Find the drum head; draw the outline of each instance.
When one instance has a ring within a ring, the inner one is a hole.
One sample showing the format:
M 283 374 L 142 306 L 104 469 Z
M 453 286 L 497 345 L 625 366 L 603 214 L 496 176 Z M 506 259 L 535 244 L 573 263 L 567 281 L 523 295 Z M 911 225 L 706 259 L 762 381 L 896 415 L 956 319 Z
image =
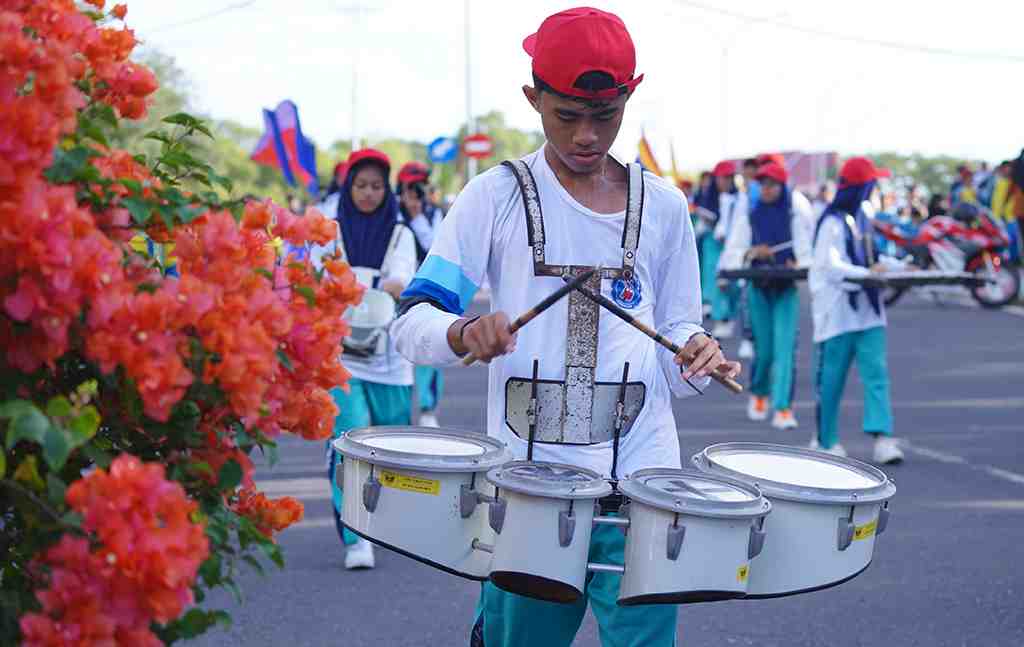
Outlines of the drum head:
M 637 471 L 621 481 L 619 486 L 623 493 L 633 500 L 662 509 L 704 516 L 721 517 L 751 517 L 765 514 L 770 510 L 770 506 L 758 489 L 740 480 L 721 476 L 717 476 L 694 470 L 658 469 L 649 469 Z
M 853 459 L 841 457 L 807 449 L 762 443 L 726 443 L 708 447 L 694 459 L 701 468 L 717 474 L 721 473 L 755 483 L 765 494 L 785 499 L 808 500 L 825 499 L 820 502 L 868 502 L 889 499 L 896 490 L 884 473 L 872 466 Z
M 501 442 L 478 433 L 455 430 L 405 426 L 390 427 L 371 427 L 350 431 L 333 442 L 333 447 L 347 458 L 362 460 L 377 465 L 388 467 L 441 472 L 472 472 L 483 471 L 506 463 L 512 456 Z
M 529 495 L 553 498 L 574 499 L 599 498 L 611 493 L 612 489 L 608 482 L 597 473 L 583 468 L 563 464 L 525 461 L 513 461 L 499 468 L 492 469 L 487 475 L 487 480 L 498 487 Z

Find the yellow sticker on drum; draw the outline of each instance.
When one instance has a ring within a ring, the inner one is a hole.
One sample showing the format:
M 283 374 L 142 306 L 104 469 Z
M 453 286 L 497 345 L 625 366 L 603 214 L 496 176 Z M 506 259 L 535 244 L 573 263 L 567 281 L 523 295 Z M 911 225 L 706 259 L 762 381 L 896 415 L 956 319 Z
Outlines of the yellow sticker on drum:
M 424 494 L 439 495 L 440 491 L 440 481 L 407 475 L 382 469 L 380 476 L 380 481 L 383 486 L 394 489 Z
M 749 564 L 744 564 L 739 567 L 737 571 L 737 582 L 744 582 L 748 579 L 749 573 Z
M 874 535 L 877 529 L 877 518 L 869 523 L 855 527 L 853 540 L 861 540 L 866 539 Z

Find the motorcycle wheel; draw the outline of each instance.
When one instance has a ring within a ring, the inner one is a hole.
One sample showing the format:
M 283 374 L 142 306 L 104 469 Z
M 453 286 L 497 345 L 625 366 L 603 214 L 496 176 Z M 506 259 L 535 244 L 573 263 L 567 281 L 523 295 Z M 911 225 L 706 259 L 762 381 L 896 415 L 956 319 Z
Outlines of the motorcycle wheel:
M 1016 300 L 1020 291 L 1020 275 L 1017 268 L 1011 266 L 1001 259 L 990 268 L 986 263 L 983 256 L 979 255 L 969 260 L 966 270 L 981 277 L 992 279 L 996 282 L 971 288 L 971 293 L 974 299 L 982 306 L 986 308 L 1000 308 Z

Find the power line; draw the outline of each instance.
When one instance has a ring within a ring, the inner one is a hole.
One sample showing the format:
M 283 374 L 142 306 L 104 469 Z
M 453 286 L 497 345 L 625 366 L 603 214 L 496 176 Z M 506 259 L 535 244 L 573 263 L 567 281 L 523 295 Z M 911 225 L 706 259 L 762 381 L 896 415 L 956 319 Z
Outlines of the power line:
M 726 16 L 745 22 L 767 24 L 783 29 L 810 35 L 859 44 L 915 53 L 966 59 L 997 61 L 1016 63 L 1024 63 L 1024 55 L 1005 54 L 990 52 L 980 52 L 956 50 L 876 39 L 810 28 L 783 21 L 777 18 L 755 16 L 690 0 L 673 0 L 676 4 L 703 11 Z
M 240 2 L 236 2 L 216 10 L 181 21 L 164 25 L 148 30 L 148 33 L 157 33 L 200 22 L 231 12 L 252 6 L 258 0 L 248 0 Z

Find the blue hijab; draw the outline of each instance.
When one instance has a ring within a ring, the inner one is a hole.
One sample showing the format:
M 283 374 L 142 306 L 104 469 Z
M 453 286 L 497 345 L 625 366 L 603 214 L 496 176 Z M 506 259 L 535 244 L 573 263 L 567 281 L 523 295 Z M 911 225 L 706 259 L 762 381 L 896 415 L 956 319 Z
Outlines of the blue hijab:
M 698 190 L 693 200 L 697 206 L 707 209 L 717 215 L 719 214 L 720 205 L 719 194 L 716 183 L 713 178 L 707 190 Z
M 749 216 L 752 236 L 752 245 L 765 245 L 772 247 L 792 240 L 791 194 L 788 187 L 783 186 L 781 195 L 774 203 L 767 203 L 761 198 Z M 776 252 L 771 262 L 760 259 L 752 264 L 766 264 L 783 265 L 790 260 L 795 260 L 795 255 L 792 247 Z
M 875 259 L 869 259 L 864 241 L 867 236 L 872 235 L 871 226 L 862 208 L 863 203 L 869 199 L 876 183 L 872 181 L 864 184 L 847 186 L 839 189 L 833 201 L 826 209 L 817 223 L 815 234 L 815 241 L 822 224 L 830 217 L 839 218 L 845 233 L 847 254 L 853 264 L 867 269 Z M 858 309 L 860 292 L 866 293 L 871 307 L 879 315 L 881 311 L 880 298 L 878 288 L 866 287 L 860 291 L 848 293 L 849 303 L 854 310 Z M 853 217 L 857 231 L 857 237 L 848 225 L 847 216 Z
M 349 264 L 354 267 L 365 267 L 379 269 L 383 263 L 394 228 L 398 222 L 398 204 L 387 178 L 387 169 L 381 164 L 373 160 L 363 160 L 349 170 L 340 191 L 336 217 L 342 233 L 342 239 Z M 372 214 L 365 214 L 359 211 L 352 199 L 352 184 L 359 171 L 369 164 L 374 164 L 380 168 L 384 177 L 385 192 L 383 201 Z

